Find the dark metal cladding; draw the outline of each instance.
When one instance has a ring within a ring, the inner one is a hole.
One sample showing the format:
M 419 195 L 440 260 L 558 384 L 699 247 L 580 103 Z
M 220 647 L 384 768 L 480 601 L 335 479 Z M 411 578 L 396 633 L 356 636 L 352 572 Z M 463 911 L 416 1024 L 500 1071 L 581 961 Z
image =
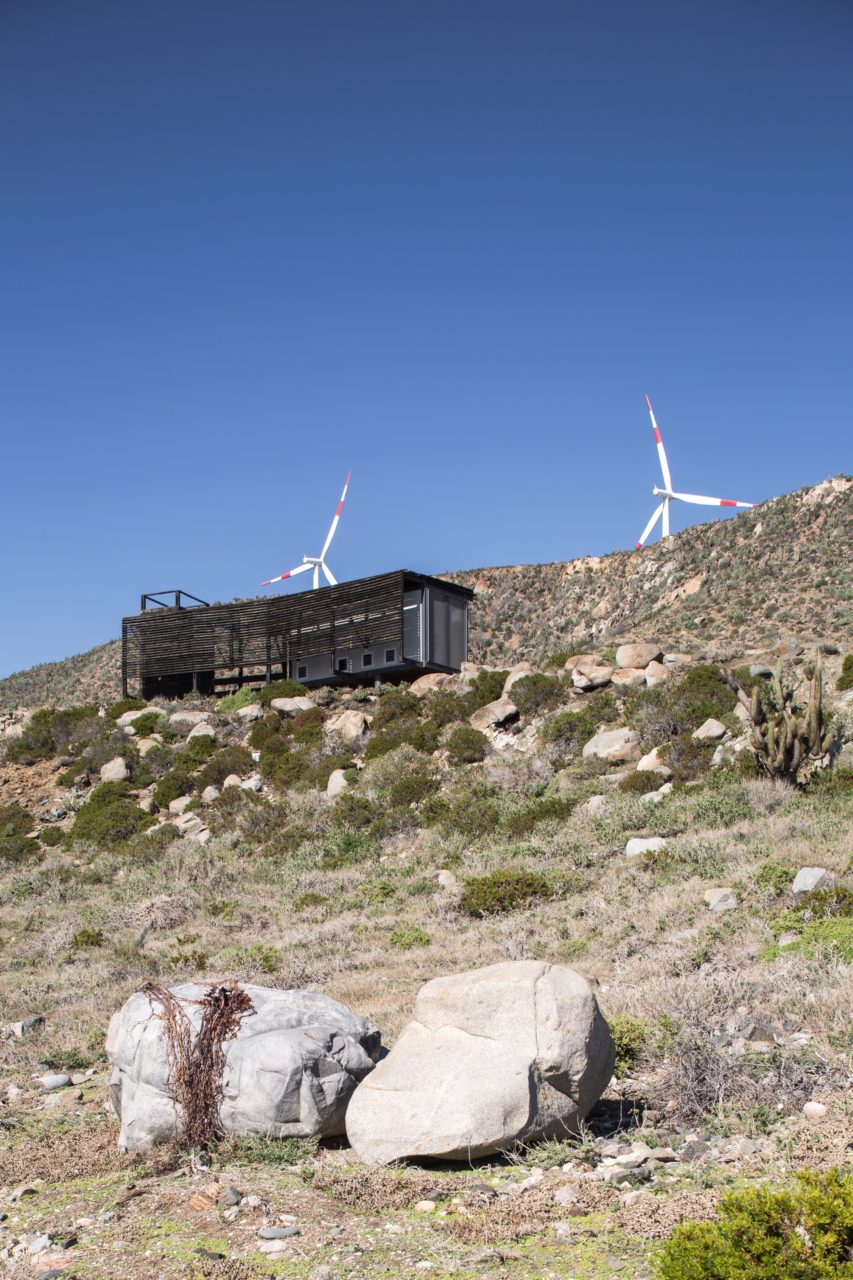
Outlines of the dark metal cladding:
M 286 675 L 296 678 L 299 663 L 306 662 L 312 673 L 318 669 L 318 657 L 328 657 L 328 674 L 304 680 L 306 684 L 375 679 L 381 674 L 401 678 L 429 670 L 457 670 L 467 656 L 467 604 L 474 594 L 467 588 L 400 569 L 390 573 L 290 595 L 276 595 L 228 604 L 207 605 L 184 592 L 157 593 L 142 597 L 143 612 L 122 620 L 122 678 L 125 697 L 130 689 L 148 697 L 158 693 L 177 697 L 193 688 L 212 693 L 217 685 L 234 685 Z M 413 590 L 423 601 L 426 635 L 435 631 L 434 614 L 456 611 L 454 652 L 442 645 L 433 658 L 429 652 L 407 653 L 404 631 L 404 594 L 410 603 Z M 341 658 L 341 654 L 369 655 L 362 670 L 357 659 Z M 165 596 L 173 596 L 174 604 L 163 604 Z M 182 600 L 194 601 L 188 608 Z

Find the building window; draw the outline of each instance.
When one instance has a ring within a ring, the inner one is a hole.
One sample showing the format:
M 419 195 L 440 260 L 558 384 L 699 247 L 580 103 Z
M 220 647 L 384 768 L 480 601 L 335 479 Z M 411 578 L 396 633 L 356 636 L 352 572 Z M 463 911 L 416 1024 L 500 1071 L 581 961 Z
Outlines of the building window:
M 337 672 L 347 672 L 349 669 L 349 660 L 345 657 L 343 658 L 339 658 L 337 662 Z
M 373 657 L 372 653 L 363 653 L 362 663 L 363 667 L 371 667 L 373 664 Z
M 307 678 L 307 665 L 301 665 L 297 667 L 297 679 L 301 680 Z
M 393 647 L 385 650 L 385 663 L 393 663 L 396 659 L 396 651 Z

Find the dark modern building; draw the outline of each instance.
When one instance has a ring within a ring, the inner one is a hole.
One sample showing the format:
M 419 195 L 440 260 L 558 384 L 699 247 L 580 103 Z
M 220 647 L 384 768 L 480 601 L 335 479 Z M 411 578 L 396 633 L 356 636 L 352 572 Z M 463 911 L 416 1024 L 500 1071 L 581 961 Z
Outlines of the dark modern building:
M 468 605 L 474 594 L 468 588 L 405 570 L 289 595 L 279 595 L 211 606 L 182 591 L 143 594 L 139 614 L 122 620 L 122 695 L 178 697 L 194 689 L 208 694 L 223 688 L 289 677 L 308 686 L 410 680 L 426 672 L 456 672 L 468 656 Z

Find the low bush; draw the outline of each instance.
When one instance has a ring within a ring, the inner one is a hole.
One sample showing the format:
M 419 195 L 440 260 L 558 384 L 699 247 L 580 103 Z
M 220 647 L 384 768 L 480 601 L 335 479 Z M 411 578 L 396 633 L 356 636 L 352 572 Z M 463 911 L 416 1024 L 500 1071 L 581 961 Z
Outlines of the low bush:
M 376 858 L 378 851 L 375 841 L 362 834 L 354 832 L 341 832 L 326 840 L 318 859 L 318 865 L 325 870 L 333 870 L 360 864 Z
M 48 847 L 56 847 L 62 844 L 64 839 L 64 832 L 59 826 L 52 826 L 43 828 L 39 833 L 39 839 L 40 843 Z M 2 820 L 0 817 L 0 829 L 2 826 Z
M 719 668 L 711 664 L 701 664 L 691 669 L 679 682 L 671 680 L 654 688 L 638 689 L 632 692 L 627 701 L 625 714 L 629 724 L 638 732 L 644 751 L 659 746 L 671 739 L 689 735 L 707 719 L 725 720 L 733 711 L 735 696 Z
M 166 723 L 165 716 L 160 711 L 152 710 L 145 713 L 134 720 L 132 726 L 134 729 L 137 738 L 147 737 L 153 732 L 157 730 L 158 726 L 162 726 Z
M 614 1073 L 618 1078 L 626 1075 L 635 1062 L 641 1057 L 647 1046 L 649 1038 L 649 1028 L 647 1023 L 640 1019 L 630 1015 L 616 1015 L 607 1019 L 616 1050 Z
M 407 951 L 417 947 L 425 947 L 431 945 L 431 940 L 428 934 L 422 929 L 413 925 L 395 927 L 390 936 L 390 944 L 400 950 Z
M 672 772 L 674 781 L 691 781 L 702 777 L 710 768 L 711 761 L 716 743 L 692 739 L 691 733 L 687 731 L 679 734 L 666 743 L 660 751 L 661 760 Z
M 419 803 L 436 791 L 437 781 L 434 774 L 429 769 L 415 769 L 403 773 L 392 785 L 389 791 L 389 802 L 394 807 L 404 807 Z
M 38 853 L 39 846 L 36 840 L 27 838 L 34 827 L 34 820 L 26 810 L 15 801 L 11 804 L 0 807 L 0 861 L 17 862 Z
M 167 809 L 172 801 L 189 794 L 193 791 L 194 785 L 192 761 L 184 755 L 178 757 L 172 768 L 161 777 L 154 790 L 153 797 L 157 806 L 162 809 Z
M 58 755 L 78 756 L 84 747 L 93 737 L 98 736 L 101 728 L 98 708 L 94 706 L 83 706 L 62 710 L 44 708 L 35 712 L 20 737 L 9 742 L 5 747 L 7 759 L 18 762 L 29 764 Z
M 618 788 L 621 792 L 631 794 L 645 794 L 657 790 L 662 784 L 664 780 L 660 775 L 652 771 L 635 771 L 629 773 L 619 781 Z
M 475 839 L 495 830 L 501 818 L 500 808 L 489 789 L 484 786 L 473 788 L 462 788 L 450 793 L 431 797 L 422 805 L 421 820 L 426 827 L 437 826 L 447 837 L 457 834 L 468 839 Z
M 246 706 L 252 705 L 260 701 L 258 688 L 244 685 L 237 691 L 221 698 L 217 704 L 217 711 L 222 714 L 232 714 Z M 305 692 L 301 688 L 300 692 Z
M 757 889 L 778 896 L 786 891 L 794 878 L 794 872 L 789 868 L 767 860 L 757 868 L 754 877 L 754 882 Z
M 853 689 L 853 652 L 845 656 L 842 665 L 842 669 L 836 687 L 839 692 Z
M 559 706 L 566 694 L 566 687 L 560 679 L 541 673 L 532 673 L 521 678 L 513 684 L 509 696 L 518 709 L 522 716 L 531 717 Z
M 532 832 L 537 825 L 548 820 L 565 821 L 572 814 L 577 802 L 575 798 L 561 795 L 550 795 L 533 799 L 504 815 L 500 821 L 500 830 L 518 839 Z
M 110 849 L 145 831 L 156 823 L 154 817 L 139 808 L 134 797 L 126 783 L 104 783 L 93 790 L 85 805 L 78 811 L 71 832 L 72 840 L 89 842 L 102 849 Z
M 461 909 L 470 916 L 481 917 L 505 913 L 526 908 L 536 902 L 550 899 L 553 895 L 553 888 L 547 877 L 539 873 L 513 870 L 500 870 L 481 876 L 465 879 L 460 901 Z
M 546 722 L 541 731 L 542 741 L 552 745 L 563 755 L 567 756 L 577 753 L 596 732 L 600 723 L 612 723 L 619 715 L 619 708 L 614 696 L 609 690 L 587 695 L 578 709 L 561 712 Z
M 201 793 L 208 786 L 220 787 L 227 777 L 233 774 L 242 778 L 252 773 L 255 767 L 250 750 L 238 745 L 231 745 L 217 751 L 210 758 L 195 778 L 195 789 Z
M 281 952 L 274 945 L 262 943 L 252 943 L 244 945 L 236 945 L 225 949 L 222 953 L 220 959 L 225 968 L 247 976 L 254 976 L 260 974 L 274 974 L 279 970 L 282 960 Z M 193 967 L 206 967 L 203 965 L 197 965 Z
M 103 930 L 84 927 L 76 931 L 72 938 L 72 946 L 75 948 L 98 947 L 102 946 L 104 941 L 104 934 Z
M 676 1227 L 656 1262 L 656 1280 L 838 1280 L 853 1273 L 853 1176 L 839 1169 L 826 1172 L 802 1171 L 789 1188 L 762 1186 L 730 1191 L 721 1200 L 715 1220 L 703 1223 L 685 1222 Z
M 405 744 L 424 754 L 431 754 L 437 749 L 439 737 L 439 727 L 431 719 L 423 723 L 410 716 L 403 716 L 391 722 L 377 732 L 374 725 L 365 749 L 364 756 L 365 761 L 375 760 Z
M 459 725 L 450 735 L 446 744 L 447 755 L 451 764 L 460 765 L 481 762 L 485 757 L 488 748 L 489 740 L 484 733 L 468 725 Z

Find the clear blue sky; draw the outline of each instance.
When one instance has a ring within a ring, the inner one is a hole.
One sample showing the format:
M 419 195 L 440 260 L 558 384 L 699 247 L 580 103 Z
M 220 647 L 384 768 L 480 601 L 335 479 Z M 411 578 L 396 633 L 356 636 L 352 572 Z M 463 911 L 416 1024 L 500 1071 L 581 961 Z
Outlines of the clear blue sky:
M 329 562 L 340 580 L 404 566 L 427 571 L 568 558 L 632 546 L 652 509 L 658 467 L 642 393 L 651 394 L 678 488 L 758 501 L 851 468 L 853 224 L 853 6 L 840 0 L 418 0 L 72 0 L 3 0 L 0 10 L 0 421 L 3 439 L 0 509 L 0 675 L 112 638 L 142 591 L 181 586 L 209 600 L 254 594 L 258 583 L 319 549 L 349 465 L 353 484 Z M 707 513 L 685 507 L 673 513 L 675 530 Z

